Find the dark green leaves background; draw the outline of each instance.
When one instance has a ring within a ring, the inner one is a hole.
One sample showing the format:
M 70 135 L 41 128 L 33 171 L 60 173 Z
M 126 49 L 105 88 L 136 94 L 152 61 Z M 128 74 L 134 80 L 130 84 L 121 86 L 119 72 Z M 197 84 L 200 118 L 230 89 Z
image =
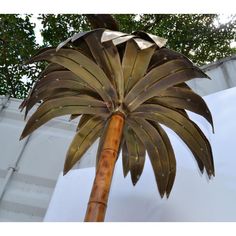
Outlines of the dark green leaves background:
M 43 45 L 37 45 L 35 38 L 34 25 L 30 20 L 33 15 L 0 14 L 0 95 L 10 94 L 11 97 L 20 98 L 26 97 L 28 90 L 31 88 L 39 73 L 45 65 L 43 64 L 37 64 L 26 65 L 23 63 L 43 46 L 56 46 L 62 41 L 79 31 L 85 31 L 90 30 L 90 26 L 85 16 L 77 14 L 59 14 L 55 15 L 47 14 L 40 14 L 38 17 L 44 27 L 41 32 L 43 39 Z M 141 15 L 129 14 L 118 14 L 114 16 L 120 25 L 120 30 L 129 33 L 138 30 L 142 30 L 168 39 L 167 47 L 182 53 L 188 57 L 199 66 L 236 53 L 236 49 L 229 46 L 231 42 L 236 40 L 236 17 L 232 16 L 227 23 L 223 24 L 217 23 L 219 16 L 212 14 L 145 14 Z M 28 78 L 27 82 L 23 82 L 21 78 Z

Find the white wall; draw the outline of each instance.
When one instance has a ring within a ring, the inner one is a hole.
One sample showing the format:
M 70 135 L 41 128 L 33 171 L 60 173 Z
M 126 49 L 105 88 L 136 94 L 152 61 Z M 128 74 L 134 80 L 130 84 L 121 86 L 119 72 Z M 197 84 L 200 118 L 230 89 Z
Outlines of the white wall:
M 63 168 L 66 151 L 75 133 L 77 121 L 68 122 L 68 117 L 61 117 L 53 120 L 33 133 L 27 143 L 27 138 L 21 141 L 18 140 L 25 125 L 23 114 L 18 109 L 21 101 L 17 99 L 10 99 L 5 108 L 0 111 L 0 193 L 6 179 L 9 167 L 14 167 L 15 161 L 19 158 L 16 170 L 10 178 L 3 195 L 3 197 L 0 201 L 0 221 L 42 221 L 48 205 L 59 174 Z M 92 147 L 80 163 L 81 168 L 94 165 L 94 159 L 92 157 L 96 147 Z M 0 99 L 2 105 L 5 99 Z
M 196 92 L 202 96 L 203 96 L 236 86 L 236 55 L 230 57 L 228 57 L 215 62 L 204 66 L 201 69 L 213 80 L 201 79 L 194 79 L 188 82 L 187 82 L 192 89 Z
M 59 174 L 63 167 L 66 152 L 69 144 L 74 136 L 77 120 L 68 123 L 68 118 L 63 117 L 52 120 L 32 134 L 27 144 L 25 144 L 26 140 L 19 142 L 19 138 L 25 124 L 23 117 L 23 113 L 20 113 L 18 109 L 21 101 L 17 99 L 10 99 L 5 108 L 3 105 L 6 100 L 4 97 L 0 97 L 0 194 L 7 176 L 9 176 L 9 180 L 4 191 L 2 199 L 0 199 L 0 221 L 42 221 L 46 211 L 56 183 Z M 203 68 L 208 75 L 212 77 L 212 81 L 204 80 L 194 82 L 194 80 L 189 82 L 194 90 L 202 95 L 204 95 L 234 86 L 236 85 L 235 79 L 236 65 L 235 56 L 233 57 L 224 59 L 212 64 L 207 65 Z M 94 166 L 94 156 L 96 152 L 96 144 L 85 155 L 80 164 L 80 168 Z M 19 158 L 16 169 L 11 177 L 8 174 L 9 167 L 13 166 L 17 158 Z
M 235 99 L 236 101 L 236 88 L 232 88 L 204 97 L 212 113 L 216 132 L 212 134 L 210 125 L 201 117 L 193 113 L 189 113 L 192 119 L 197 122 L 210 141 L 212 148 L 215 166 L 215 177 L 209 180 L 204 172 L 202 176 L 190 151 L 176 135 L 168 129 L 167 131 L 172 143 L 177 161 L 177 170 L 175 182 L 168 201 L 165 197 L 161 199 L 158 192 L 152 168 L 148 159 L 146 159 L 144 169 L 139 181 L 134 188 L 132 185 L 129 173 L 125 179 L 123 176 L 121 157 L 117 161 L 108 204 L 107 212 L 105 220 L 111 222 L 117 221 L 126 222 L 157 222 L 166 221 L 170 222 L 191 221 L 236 221 L 236 206 L 235 202 L 236 196 L 236 174 L 235 170 L 236 164 L 235 144 L 236 126 L 234 119 L 236 112 Z M 67 176 L 60 175 L 51 201 L 44 221 L 83 221 L 95 173 L 95 168 L 86 168 L 71 171 Z

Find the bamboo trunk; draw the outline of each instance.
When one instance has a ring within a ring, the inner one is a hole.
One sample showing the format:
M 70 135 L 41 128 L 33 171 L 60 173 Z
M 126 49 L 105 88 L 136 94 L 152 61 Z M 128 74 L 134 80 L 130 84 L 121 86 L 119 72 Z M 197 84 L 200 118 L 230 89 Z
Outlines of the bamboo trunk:
M 124 118 L 122 114 L 114 114 L 111 118 L 108 129 L 100 156 L 99 162 L 91 193 L 84 221 L 87 222 L 100 222 L 104 221 L 109 193 L 112 179 L 115 165 L 117 158 L 118 151 L 122 135 L 124 123 Z

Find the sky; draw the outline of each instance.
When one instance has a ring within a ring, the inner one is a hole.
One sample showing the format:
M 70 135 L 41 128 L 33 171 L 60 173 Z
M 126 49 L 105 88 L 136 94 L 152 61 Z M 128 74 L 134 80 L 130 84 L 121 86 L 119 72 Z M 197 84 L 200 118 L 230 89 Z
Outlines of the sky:
M 44 44 L 43 43 L 43 38 L 40 32 L 40 31 L 43 27 L 43 25 L 42 25 L 40 20 L 36 18 L 40 15 L 36 14 L 32 14 L 34 15 L 31 18 L 31 22 L 34 23 L 36 24 L 34 25 L 36 25 L 34 30 L 35 32 L 36 39 L 36 43 L 38 43 L 40 45 Z

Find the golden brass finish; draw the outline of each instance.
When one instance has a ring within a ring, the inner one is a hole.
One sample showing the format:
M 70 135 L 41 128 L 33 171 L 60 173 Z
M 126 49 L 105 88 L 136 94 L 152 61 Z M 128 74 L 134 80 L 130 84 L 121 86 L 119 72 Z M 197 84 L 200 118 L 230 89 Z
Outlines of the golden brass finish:
M 185 57 L 178 53 L 164 47 L 167 40 L 157 36 L 138 31 L 131 35 L 124 33 L 100 28 L 87 32 L 81 32 L 73 36 L 62 43 L 56 48 L 47 48 L 42 50 L 30 59 L 29 63 L 45 60 L 49 62 L 48 66 L 39 77 L 28 97 L 20 106 L 25 109 L 25 116 L 35 104 L 41 101 L 42 103 L 28 121 L 22 133 L 22 139 L 54 117 L 69 114 L 71 119 L 82 116 L 77 128 L 77 132 L 68 150 L 64 168 L 65 175 L 83 155 L 94 142 L 99 138 L 99 144 L 96 160 L 96 175 L 86 215 L 85 221 L 103 221 L 113 172 L 117 157 L 122 149 L 122 156 L 124 176 L 130 174 L 133 185 L 137 183 L 143 171 L 146 153 L 148 153 L 153 169 L 160 197 L 169 196 L 175 179 L 176 171 L 176 161 L 172 146 L 165 130 L 161 125 L 171 128 L 185 143 L 191 151 L 202 173 L 206 170 L 209 179 L 214 173 L 214 166 L 211 147 L 209 142 L 202 131 L 188 116 L 186 109 L 202 116 L 213 126 L 213 119 L 205 101 L 190 88 L 185 82 L 194 78 L 210 78 Z

